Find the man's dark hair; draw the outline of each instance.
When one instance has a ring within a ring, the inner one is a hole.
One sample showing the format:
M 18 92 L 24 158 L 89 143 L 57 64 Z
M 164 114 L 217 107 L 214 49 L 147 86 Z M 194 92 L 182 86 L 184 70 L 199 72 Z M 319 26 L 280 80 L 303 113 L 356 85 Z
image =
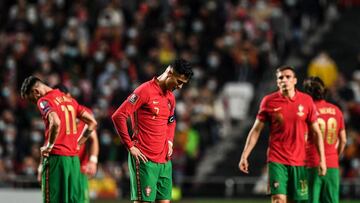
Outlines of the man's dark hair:
M 64 85 L 62 84 L 58 84 L 56 85 L 52 88 L 57 89 L 58 89 L 62 92 L 66 94 L 70 93 L 69 92 L 68 88 Z
M 276 69 L 276 75 L 280 72 L 287 70 L 291 70 L 294 74 L 295 78 L 296 77 L 296 73 L 294 68 L 292 66 L 284 65 L 286 66 L 282 66 Z
M 187 61 L 183 59 L 176 59 L 171 65 L 171 66 L 177 74 L 184 75 L 187 77 L 185 78 L 191 79 L 192 75 L 193 77 L 192 65 Z
M 30 76 L 26 78 L 23 82 L 21 88 L 21 96 L 23 99 L 29 94 L 31 90 L 37 82 L 45 83 L 43 81 L 38 78 L 34 76 Z
M 318 77 L 309 77 L 305 79 L 303 83 L 304 92 L 305 92 L 311 96 L 315 101 L 325 99 L 326 90 L 325 87 L 324 82 Z

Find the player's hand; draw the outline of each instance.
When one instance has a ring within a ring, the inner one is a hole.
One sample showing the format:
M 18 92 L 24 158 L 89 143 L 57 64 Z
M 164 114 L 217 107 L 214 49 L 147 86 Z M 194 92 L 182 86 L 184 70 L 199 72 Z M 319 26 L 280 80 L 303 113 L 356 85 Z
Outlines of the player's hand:
M 327 167 L 325 162 L 320 161 L 320 163 L 318 169 L 319 176 L 325 176 L 327 171 Z
M 52 149 L 53 148 L 48 146 L 44 146 L 40 148 L 41 156 L 46 157 L 48 157 L 50 152 L 51 152 Z
M 41 185 L 42 175 L 42 164 L 39 164 L 37 171 L 37 180 Z
M 173 153 L 173 143 L 170 141 L 168 141 L 168 157 L 171 157 Z
M 249 173 L 248 169 L 249 163 L 248 165 L 248 160 L 246 159 L 241 159 L 239 163 L 239 168 L 241 172 L 242 170 L 242 172 L 247 174 Z
M 91 161 L 90 160 L 87 164 L 86 169 L 86 175 L 90 177 L 92 177 L 96 174 L 97 168 L 97 164 Z
M 137 162 L 140 162 L 140 158 L 145 164 L 148 160 L 147 157 L 136 147 L 134 146 L 129 149 L 129 150 L 131 154 L 132 155 L 136 158 Z

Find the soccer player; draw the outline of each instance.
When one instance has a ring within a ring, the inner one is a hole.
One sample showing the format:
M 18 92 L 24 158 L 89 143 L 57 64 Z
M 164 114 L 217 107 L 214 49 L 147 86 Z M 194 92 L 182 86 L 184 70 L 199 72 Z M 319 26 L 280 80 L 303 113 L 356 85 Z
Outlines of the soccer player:
M 117 131 L 129 152 L 129 159 L 128 161 L 130 174 L 131 194 L 131 200 L 135 202 L 148 202 L 169 203 L 171 198 L 172 184 L 172 164 L 170 160 L 172 153 L 173 141 L 175 129 L 175 119 L 174 115 L 175 105 L 175 98 L 172 91 L 176 89 L 181 89 L 184 84 L 187 84 L 193 74 L 190 63 L 182 59 L 177 59 L 170 65 L 166 69 L 161 75 L 140 85 L 121 105 L 112 116 L 113 121 Z M 126 121 L 128 117 L 131 117 L 132 131 L 132 136 L 129 135 Z
M 56 89 L 51 88 L 35 76 L 30 76 L 23 81 L 21 89 L 21 97 L 31 102 L 36 103 L 46 127 L 45 136 L 45 141 L 44 146 L 40 148 L 42 159 L 42 182 L 43 202 L 60 203 L 67 202 L 75 203 L 84 201 L 84 196 L 81 190 L 80 177 L 80 165 L 77 148 L 78 144 L 84 143 L 86 140 L 95 129 L 97 124 L 93 116 L 87 112 L 83 107 L 76 102 L 76 100 L 68 96 Z M 78 135 L 76 121 L 77 118 L 86 123 L 88 127 L 83 134 L 82 138 L 78 140 Z
M 80 161 L 81 174 L 80 175 L 81 185 L 81 189 L 84 195 L 84 203 L 90 203 L 89 190 L 88 177 L 92 177 L 96 174 L 97 168 L 99 149 L 99 145 L 98 138 L 96 130 L 93 130 L 88 139 L 90 139 L 81 145 L 78 154 Z M 78 140 L 85 131 L 88 126 L 83 121 L 79 120 L 77 123 L 79 136 Z M 58 89 L 62 92 L 66 94 L 67 96 L 72 97 L 71 96 L 67 88 L 63 85 L 59 84 L 54 87 L 54 89 Z M 84 107 L 88 113 L 92 114 L 92 112 L 89 108 Z
M 319 165 L 319 157 L 317 153 L 312 133 L 309 133 L 307 151 L 307 160 L 306 164 L 308 168 L 309 199 L 308 203 L 328 202 L 335 203 L 339 203 L 339 157 L 345 148 L 346 140 L 346 133 L 343 115 L 338 107 L 325 101 L 325 86 L 322 80 L 318 77 L 310 77 L 305 79 L 303 83 L 304 91 L 310 95 L 313 99 L 317 108 L 318 116 L 318 122 L 323 135 L 327 169 L 327 174 L 324 176 L 318 176 L 316 167 Z
M 239 162 L 239 169 L 245 173 L 249 173 L 248 166 L 249 168 L 248 158 L 255 145 L 266 122 L 270 122 L 270 130 L 268 154 L 269 188 L 272 202 L 281 203 L 306 200 L 308 199 L 308 195 L 307 178 L 305 166 L 305 154 L 306 139 L 309 127 L 314 133 L 316 148 L 320 155 L 319 171 L 319 175 L 326 175 L 326 169 L 324 149 L 322 135 L 317 120 L 316 109 L 312 99 L 310 96 L 297 90 L 295 87 L 297 80 L 294 69 L 289 66 L 283 66 L 276 70 L 277 85 L 280 90 L 263 97 L 257 117 L 247 138 L 246 143 Z

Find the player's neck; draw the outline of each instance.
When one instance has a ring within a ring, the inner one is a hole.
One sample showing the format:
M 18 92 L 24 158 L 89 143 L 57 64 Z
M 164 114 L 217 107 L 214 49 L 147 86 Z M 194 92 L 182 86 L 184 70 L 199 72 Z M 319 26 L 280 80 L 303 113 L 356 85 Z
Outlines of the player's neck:
M 285 97 L 287 97 L 291 99 L 292 98 L 295 96 L 295 90 L 284 90 L 286 91 L 281 91 L 281 94 Z
M 166 90 L 166 84 L 165 86 L 166 76 L 164 72 L 162 75 L 158 76 L 155 80 L 156 82 L 165 93 Z

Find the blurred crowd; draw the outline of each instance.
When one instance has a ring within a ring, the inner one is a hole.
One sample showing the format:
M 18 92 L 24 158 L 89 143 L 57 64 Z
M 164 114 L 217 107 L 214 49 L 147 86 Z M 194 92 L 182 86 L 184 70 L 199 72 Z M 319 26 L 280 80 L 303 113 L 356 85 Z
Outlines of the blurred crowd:
M 279 65 L 293 51 L 298 47 L 323 19 L 327 10 L 332 4 L 326 1 L 237 0 L 99 0 L 93 1 L 75 0 L 0 1 L 0 186 L 13 186 L 6 181 L 18 176 L 34 178 L 40 157 L 39 149 L 43 142 L 44 126 L 36 107 L 20 99 L 19 88 L 24 78 L 32 74 L 44 80 L 51 86 L 61 83 L 68 87 L 72 95 L 82 104 L 92 109 L 99 124 L 98 131 L 100 143 L 99 168 L 98 177 L 102 177 L 108 181 L 104 188 L 113 185 L 119 189 L 114 195 L 119 195 L 128 188 L 127 153 L 113 127 L 110 116 L 135 87 L 162 71 L 173 60 L 178 57 L 189 60 L 194 66 L 195 75 L 190 84 L 182 92 L 176 92 L 177 102 L 177 130 L 175 138 L 174 161 L 174 183 L 180 185 L 182 177 L 194 175 L 196 167 L 204 152 L 223 137 L 224 114 L 230 111 L 222 94 L 223 86 L 229 82 L 244 83 L 250 84 L 255 90 L 269 68 Z M 343 101 L 343 95 L 337 95 L 340 103 L 346 105 L 350 118 L 360 115 L 359 98 L 359 88 L 350 100 Z M 359 87 L 359 80 L 354 80 L 354 89 Z M 94 180 L 93 187 L 101 187 Z M 348 131 L 350 136 L 356 132 Z M 353 143 L 359 143 L 358 137 Z M 354 152 L 347 151 L 346 156 Z M 338 82 L 337 88 L 342 88 Z

